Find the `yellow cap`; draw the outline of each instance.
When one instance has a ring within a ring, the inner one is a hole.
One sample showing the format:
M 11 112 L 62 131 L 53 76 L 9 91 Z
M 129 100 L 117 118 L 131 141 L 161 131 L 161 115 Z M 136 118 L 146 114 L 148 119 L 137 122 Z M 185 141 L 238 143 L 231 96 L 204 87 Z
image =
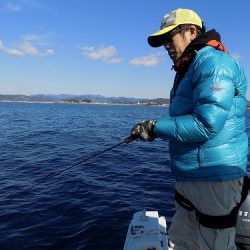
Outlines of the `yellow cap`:
M 200 18 L 193 10 L 187 9 L 178 9 L 164 15 L 163 20 L 162 19 L 160 30 L 154 33 L 148 37 L 148 42 L 150 46 L 154 47 L 158 47 L 163 45 L 164 39 L 164 34 L 165 34 L 171 31 L 179 25 L 182 24 L 193 24 L 198 26 L 202 28 L 202 22 Z

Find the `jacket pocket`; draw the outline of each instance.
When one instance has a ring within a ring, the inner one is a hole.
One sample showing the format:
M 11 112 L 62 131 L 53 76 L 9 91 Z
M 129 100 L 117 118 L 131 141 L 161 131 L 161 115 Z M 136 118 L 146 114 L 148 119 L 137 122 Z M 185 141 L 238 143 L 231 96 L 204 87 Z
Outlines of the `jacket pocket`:
M 199 154 L 199 145 L 196 143 L 186 143 L 182 142 L 170 141 L 169 146 L 170 151 L 170 155 L 172 162 L 172 163 L 173 168 L 178 168 L 182 169 L 186 171 L 196 169 L 200 167 Z

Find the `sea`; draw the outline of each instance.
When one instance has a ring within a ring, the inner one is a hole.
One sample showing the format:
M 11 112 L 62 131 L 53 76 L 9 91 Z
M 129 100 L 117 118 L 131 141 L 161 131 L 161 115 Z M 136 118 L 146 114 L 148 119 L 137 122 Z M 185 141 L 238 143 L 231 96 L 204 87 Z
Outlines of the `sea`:
M 0 250 L 19 250 L 23 249 L 42 250 L 62 249 L 69 250 L 73 249 L 96 250 L 122 250 L 124 245 L 128 227 L 134 213 L 143 210 L 158 210 L 159 214 L 165 216 L 169 225 L 174 212 L 174 179 L 169 166 L 168 142 L 158 139 L 152 142 L 134 141 L 128 144 L 120 143 L 128 137 L 133 126 L 142 120 L 155 119 L 168 115 L 168 107 L 150 106 L 80 104 L 29 103 L 1 102 L 0 108 Z M 250 113 L 247 111 L 247 125 L 250 118 Z

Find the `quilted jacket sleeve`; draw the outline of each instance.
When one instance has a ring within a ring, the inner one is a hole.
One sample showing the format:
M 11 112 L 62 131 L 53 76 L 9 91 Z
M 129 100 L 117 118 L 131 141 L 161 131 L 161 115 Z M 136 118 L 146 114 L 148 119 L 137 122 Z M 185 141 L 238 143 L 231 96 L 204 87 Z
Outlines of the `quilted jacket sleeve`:
M 155 130 L 156 136 L 165 139 L 187 142 L 200 142 L 205 141 L 217 135 L 223 127 L 227 119 L 230 110 L 232 106 L 235 91 L 234 78 L 235 68 L 232 63 L 220 58 L 211 59 L 210 57 L 198 65 L 193 75 L 193 89 L 188 91 L 193 91 L 193 112 L 187 115 L 159 119 L 156 124 Z

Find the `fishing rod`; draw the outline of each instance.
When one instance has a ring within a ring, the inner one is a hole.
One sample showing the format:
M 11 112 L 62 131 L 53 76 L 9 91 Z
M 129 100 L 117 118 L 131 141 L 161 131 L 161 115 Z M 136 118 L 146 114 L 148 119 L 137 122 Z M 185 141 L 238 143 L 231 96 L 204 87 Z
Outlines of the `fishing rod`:
M 50 174 L 46 176 L 41 180 L 35 184 L 26 189 L 24 189 L 19 192 L 13 193 L 15 194 L 10 195 L 9 199 L 12 200 L 17 198 L 25 193 L 27 193 L 43 183 L 55 177 L 60 175 L 65 172 L 77 166 L 101 155 L 106 152 L 110 151 L 115 148 L 118 147 L 123 144 L 128 144 L 137 139 L 138 137 L 139 136 L 135 134 L 131 134 L 131 135 L 124 139 L 124 140 L 117 144 L 107 148 L 101 151 L 91 155 L 83 159 L 76 162 L 60 171 L 59 172 Z

